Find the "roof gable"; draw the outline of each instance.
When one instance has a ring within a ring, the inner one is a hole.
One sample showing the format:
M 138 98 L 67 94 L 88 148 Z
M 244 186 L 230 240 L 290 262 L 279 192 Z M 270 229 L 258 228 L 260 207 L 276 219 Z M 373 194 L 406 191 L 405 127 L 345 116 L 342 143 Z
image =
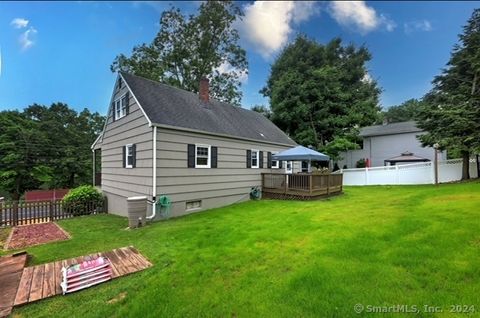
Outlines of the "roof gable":
M 256 112 L 211 99 L 207 102 L 201 100 L 197 94 L 127 73 L 120 73 L 130 90 L 135 97 L 139 105 L 153 124 L 203 131 L 209 133 L 251 139 L 266 142 L 295 145 L 295 142 L 263 115 Z
M 363 137 L 378 136 L 397 134 L 416 132 L 422 132 L 423 130 L 417 127 L 415 121 L 408 121 L 406 122 L 402 122 L 394 123 L 383 125 L 377 125 L 365 127 L 361 128 L 360 131 L 359 136 Z

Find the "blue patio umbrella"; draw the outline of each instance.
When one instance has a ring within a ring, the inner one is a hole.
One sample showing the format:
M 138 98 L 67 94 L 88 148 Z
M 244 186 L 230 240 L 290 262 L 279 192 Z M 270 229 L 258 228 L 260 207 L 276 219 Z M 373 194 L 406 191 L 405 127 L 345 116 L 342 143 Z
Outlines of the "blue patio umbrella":
M 293 148 L 280 152 L 272 156 L 272 160 L 293 161 L 302 161 L 306 160 L 311 161 L 329 161 L 330 157 L 329 156 L 311 149 L 303 146 L 298 146 Z

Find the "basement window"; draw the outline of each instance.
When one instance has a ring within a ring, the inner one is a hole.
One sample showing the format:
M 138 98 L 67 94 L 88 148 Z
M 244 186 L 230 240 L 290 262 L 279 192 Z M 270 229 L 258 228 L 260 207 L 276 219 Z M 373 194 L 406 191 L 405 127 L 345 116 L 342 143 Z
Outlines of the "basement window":
M 186 210 L 188 211 L 201 209 L 201 205 L 202 201 L 201 200 L 197 200 L 195 201 L 187 201 L 186 204 Z

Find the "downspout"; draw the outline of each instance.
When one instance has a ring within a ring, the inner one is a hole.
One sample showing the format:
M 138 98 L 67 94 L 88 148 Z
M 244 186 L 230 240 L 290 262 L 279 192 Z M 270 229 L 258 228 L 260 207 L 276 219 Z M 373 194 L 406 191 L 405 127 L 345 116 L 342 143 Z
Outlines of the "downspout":
M 153 178 L 152 183 L 153 187 L 152 192 L 152 213 L 151 215 L 146 217 L 148 219 L 146 220 L 151 220 L 155 218 L 156 212 L 156 203 L 157 181 L 157 127 L 153 125 L 153 165 L 152 163 L 153 169 Z

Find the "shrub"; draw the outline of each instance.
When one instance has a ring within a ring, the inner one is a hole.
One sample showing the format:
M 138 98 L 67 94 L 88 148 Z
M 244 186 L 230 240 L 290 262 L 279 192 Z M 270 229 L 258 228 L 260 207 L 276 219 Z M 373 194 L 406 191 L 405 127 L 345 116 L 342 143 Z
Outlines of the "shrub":
M 366 161 L 365 159 L 361 159 L 357 161 L 356 164 L 356 168 L 365 168 L 366 166 Z
M 94 187 L 89 185 L 83 185 L 69 191 L 67 195 L 63 199 L 63 208 L 68 212 L 76 216 L 81 215 L 90 214 L 94 212 L 103 205 L 103 197 L 101 193 Z

